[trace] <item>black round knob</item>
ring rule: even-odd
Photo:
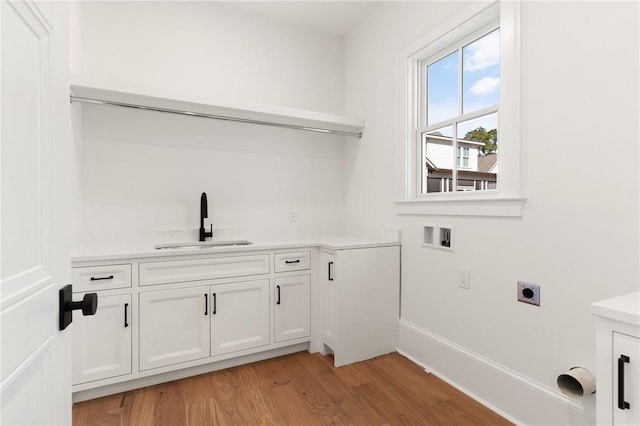
[[[534,291],[530,288],[524,288],[522,291],[523,296],[529,299],[534,297]]]

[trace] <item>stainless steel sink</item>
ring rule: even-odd
[[[155,249],[204,249],[221,247],[234,246],[242,246],[251,245],[252,242],[245,240],[229,240],[225,241],[210,241],[198,242],[178,243],[160,244],[155,246]]]

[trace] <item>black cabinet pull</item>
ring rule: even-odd
[[[280,293],[281,295],[280,290],[280,286],[278,285],[276,286],[277,292],[277,300],[276,304],[279,305],[281,304]]]
[[[217,306],[217,300],[216,293],[214,293],[212,294],[213,298],[213,307],[212,314],[214,315],[216,314]]]
[[[285,263],[288,264],[300,263],[300,259],[295,259],[297,260],[290,260],[292,261],[286,260]]]
[[[129,304],[127,303],[125,303],[124,306],[124,326],[125,328],[129,326],[128,319],[128,308]]]
[[[204,294],[205,300],[205,310],[204,314],[206,317],[208,310],[208,293],[206,293]]]
[[[329,262],[328,265],[328,279],[329,281],[333,281],[333,263],[335,262]]]
[[[624,382],[625,375],[624,374],[624,364],[630,362],[630,357],[621,354],[618,360],[618,408],[622,410],[630,409],[630,403],[625,401],[624,392],[625,387]]]
[[[110,276],[102,277],[90,277],[90,281],[108,280],[112,279],[115,277],[112,275],[108,275]]]

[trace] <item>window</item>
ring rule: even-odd
[[[457,148],[458,152],[457,157],[457,166],[460,168],[469,168],[469,147],[459,145]]]
[[[520,216],[522,209],[522,146],[521,33],[521,18],[522,2],[495,1],[491,4],[471,2],[403,49],[398,66],[398,87],[405,88],[403,103],[398,110],[400,153],[398,157],[398,200],[396,204],[398,214],[444,214],[492,216]]]
[[[485,191],[497,188],[498,135],[498,111],[500,95],[500,30],[494,22],[471,33],[451,44],[439,52],[416,62],[419,79],[417,130],[420,156],[420,194],[468,191]]]

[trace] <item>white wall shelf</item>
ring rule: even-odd
[[[209,118],[221,120],[273,126],[309,131],[361,138],[365,120],[344,116],[277,106],[215,105],[196,101],[162,97],[149,94],[135,93],[120,91],[109,88],[80,84],[71,84],[71,102],[111,105],[116,106]]]

